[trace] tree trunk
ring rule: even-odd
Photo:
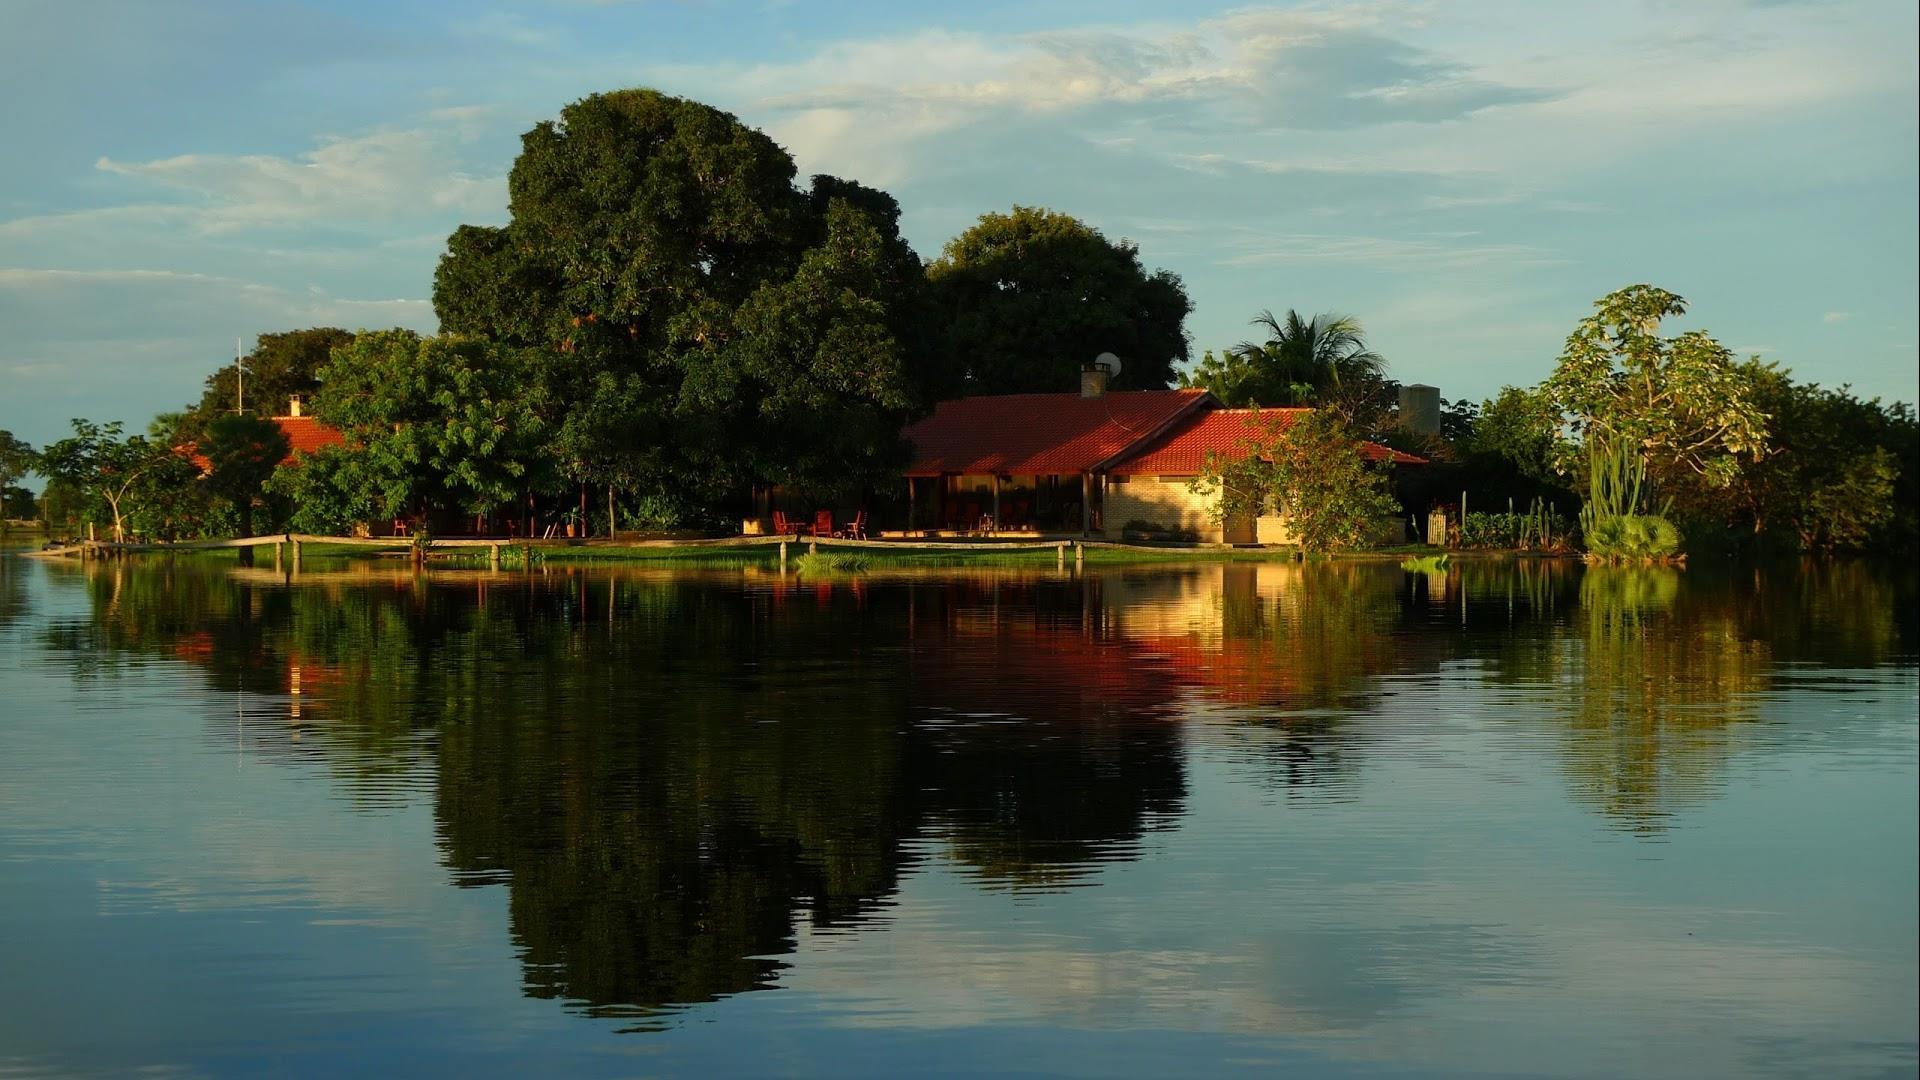
[[[252,527],[252,512],[253,508],[250,499],[238,500],[237,506],[240,520],[240,532],[243,537],[249,537],[253,536]],[[242,547],[240,551],[240,564],[249,567],[254,565],[255,550],[251,547]]]

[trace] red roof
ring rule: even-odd
[[[282,416],[271,418],[281,428],[289,443],[289,454],[281,461],[283,465],[292,462],[297,456],[329,446],[344,444],[344,436],[336,429],[312,417],[304,416]],[[185,455],[203,474],[211,470],[211,462],[192,442],[175,448],[176,452]]]
[[[314,452],[325,447],[344,444],[344,437],[340,431],[310,416],[281,416],[273,418],[286,436],[290,445],[289,461],[301,454]]]
[[[1221,409],[1207,411],[1174,429],[1107,470],[1114,475],[1196,475],[1202,472],[1207,454],[1211,452],[1232,458],[1245,455],[1255,443],[1286,427],[1313,410],[1306,408]],[[1395,464],[1418,465],[1427,463],[1425,459],[1370,442],[1361,443],[1362,455],[1370,461],[1392,460]]]
[[[1204,390],[1111,392],[1091,399],[1072,392],[968,397],[939,403],[934,413],[909,427],[904,434],[914,446],[914,462],[905,475],[916,476],[1005,474],[1068,475],[1094,470],[1213,400]]]

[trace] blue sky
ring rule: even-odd
[[[1629,282],[1652,281],[1693,301],[1688,323],[1818,380],[1910,402],[1917,394],[1916,9],[1906,2],[1375,3],[1329,6],[1035,2],[958,5],[647,2],[172,3],[0,0],[0,347],[0,425],[38,444],[59,435],[69,416],[145,420],[191,400],[240,335],[319,324],[432,328],[430,273],[455,224],[505,220],[505,178],[521,131],[586,92],[644,84],[721,105],[774,135],[808,172],[848,175],[896,194],[908,237],[926,259],[981,213],[1023,202],[1067,211],[1140,244],[1145,261],[1186,279],[1195,351],[1236,342],[1261,307],[1357,314],[1398,377],[1472,397],[1541,378],[1592,299]]]

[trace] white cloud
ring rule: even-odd
[[[1822,317],[1823,323],[1830,325],[1842,323],[1854,319],[1856,312],[1831,310],[1824,313]]]
[[[423,213],[487,213],[504,204],[503,175],[477,176],[461,169],[456,145],[478,117],[472,110],[439,110],[440,127],[381,131],[359,136],[323,137],[315,148],[295,156],[188,154],[141,162],[125,162],[102,155],[95,167],[105,172],[148,181],[204,200],[185,209],[174,205],[152,208],[151,212],[190,216],[197,227],[211,233],[318,221],[383,222]]]

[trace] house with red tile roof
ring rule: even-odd
[[[1117,538],[1132,530],[1232,543],[1284,543],[1290,538],[1280,518],[1222,524],[1212,520],[1213,499],[1189,490],[1209,454],[1241,456],[1310,409],[1227,409],[1202,389],[1107,392],[1103,373],[1090,372],[1079,393],[978,396],[943,402],[903,433],[915,452],[906,474],[910,495],[909,531],[1076,533]],[[1372,461],[1421,466],[1423,459],[1368,442],[1362,452]]]
[[[1100,393],[1096,395],[1028,394],[969,397],[937,404],[934,413],[905,430],[915,454],[906,473],[912,498],[909,528],[966,531],[1012,529],[1089,533],[1099,531],[1100,477],[1136,447],[1168,433],[1217,402],[1201,389]]]
[[[1271,513],[1246,520],[1215,521],[1212,515],[1219,496],[1196,494],[1191,486],[1212,454],[1229,461],[1243,458],[1260,444],[1312,412],[1311,408],[1218,408],[1207,410],[1162,436],[1142,444],[1105,471],[1105,517],[1110,535],[1118,535],[1112,526],[1227,543],[1290,543],[1294,539],[1283,517]],[[1361,455],[1372,463],[1389,463],[1396,467],[1425,465],[1427,460],[1367,440],[1361,444]]]
[[[280,464],[285,465],[293,462],[302,455],[314,452],[325,447],[344,444],[344,437],[341,432],[317,419],[303,414],[302,402],[297,397],[291,400],[287,414],[270,418],[280,427],[289,444],[289,451]],[[176,452],[184,453],[204,474],[211,469],[211,463],[193,444],[176,448]]]

